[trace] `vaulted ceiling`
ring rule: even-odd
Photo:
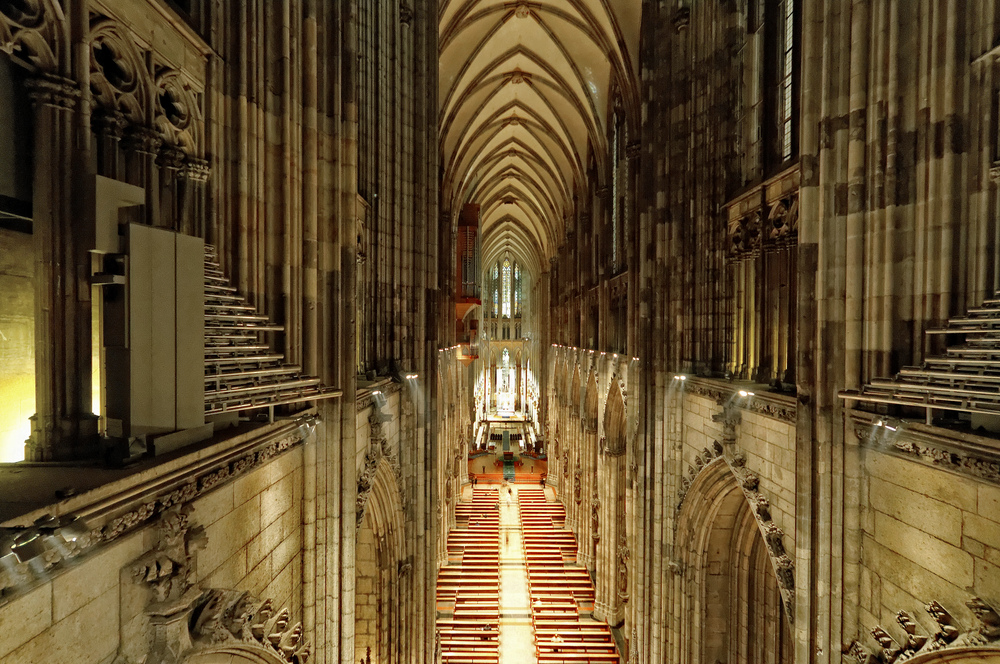
[[[633,104],[636,98],[641,0],[441,0],[439,6],[440,110],[444,208],[456,214],[466,202],[481,204],[483,266],[509,249],[537,277],[564,237],[566,218],[572,214],[574,197],[583,187],[589,148],[594,151],[597,165],[605,162],[610,101],[616,89]]]

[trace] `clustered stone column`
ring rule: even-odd
[[[34,219],[35,263],[35,357],[36,413],[32,417],[32,434],[26,444],[25,459],[31,461],[44,461],[87,456],[94,453],[97,433],[97,418],[91,411],[91,321],[89,241],[93,233],[87,229],[87,221],[93,217],[75,206],[88,184],[81,168],[85,157],[75,150],[74,110],[81,93],[75,81],[54,75],[43,74],[28,81],[27,87],[35,110]]]

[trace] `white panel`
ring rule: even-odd
[[[204,362],[204,242],[199,238],[177,234],[176,239],[176,262],[177,268],[176,307],[176,424],[178,429],[182,429],[201,426],[205,423],[204,378],[205,373]]]

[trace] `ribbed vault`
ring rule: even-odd
[[[619,96],[625,112],[634,113],[637,106],[637,66],[641,0],[440,0],[440,135],[444,176],[442,184],[442,208],[457,213],[466,202],[481,205],[483,266],[507,250],[520,259],[530,275],[539,275],[548,257],[554,256],[574,211],[574,202],[583,188],[590,155],[602,181],[606,169],[607,129],[614,99]]]

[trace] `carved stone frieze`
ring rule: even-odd
[[[897,455],[919,463],[936,467],[996,484],[1000,484],[1000,456],[983,446],[968,444],[963,441],[939,440],[932,434],[910,429],[895,432],[889,437],[887,427],[879,427],[856,416],[854,423],[854,432],[862,445],[880,452]]]
[[[45,555],[46,568],[88,553],[92,548],[109,543],[128,533],[146,525],[155,518],[182,509],[201,496],[222,484],[256,468],[302,441],[307,434],[305,428],[298,428],[276,439],[250,448],[238,456],[224,460],[218,465],[206,469],[189,481],[158,493],[146,494],[139,492],[135,504],[124,511],[96,526],[59,549],[47,551]],[[11,591],[26,587],[30,579],[29,568],[6,570],[0,576],[0,591]],[[183,522],[183,517],[172,515],[160,522],[175,524]]]
[[[973,596],[965,603],[976,618],[976,622],[965,631],[955,622],[950,613],[939,601],[932,600],[923,607],[938,626],[938,631],[932,635],[921,634],[919,625],[909,612],[901,610],[896,613],[896,620],[905,635],[905,641],[901,643],[896,640],[879,624],[871,628],[870,632],[879,649],[878,660],[884,664],[902,662],[920,654],[954,648],[993,646],[1000,644],[1000,616],[992,606],[981,598]],[[867,652],[867,648],[860,644],[852,644],[851,652]],[[858,658],[859,664],[865,664],[865,660]]]

